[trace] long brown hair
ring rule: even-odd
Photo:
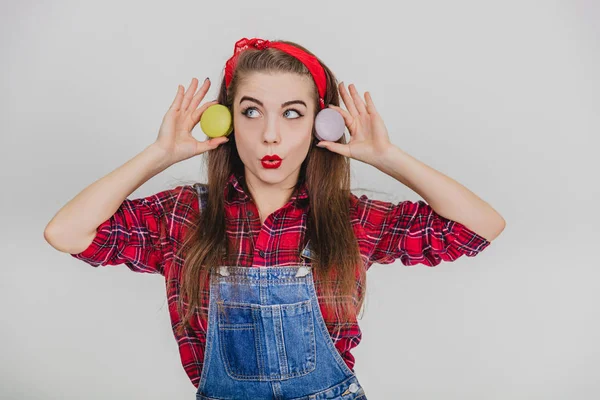
[[[311,244],[313,270],[321,304],[325,304],[326,312],[333,320],[350,323],[355,319],[364,301],[365,267],[350,220],[350,159],[323,148],[315,147],[318,140],[315,135],[313,123],[312,142],[306,158],[302,163],[296,189],[306,182],[309,194],[309,208],[306,233]],[[235,132],[231,132],[228,142],[206,153],[208,190],[206,206],[189,227],[184,238],[180,253],[184,263],[179,283],[174,280],[169,281],[182,286],[177,306],[183,322],[177,328],[180,333],[188,326],[196,311],[205,316],[208,299],[199,297],[208,292],[209,275],[220,265],[231,265],[235,257],[236,243],[230,243],[226,234],[226,224],[224,191],[231,173],[244,176],[244,167],[235,146]],[[260,50],[250,49],[240,53],[233,78],[228,89],[223,78],[217,101],[233,110],[233,100],[241,82],[254,72],[277,72],[292,73],[310,77],[314,87],[315,109],[314,116],[318,113],[318,93],[308,69],[296,58],[274,48]],[[319,60],[326,73],[327,89],[324,98],[326,104],[340,105],[335,75]],[[312,55],[307,49],[291,41],[281,41],[299,48]],[[241,179],[243,187],[250,197],[245,179]],[[344,136],[337,143],[347,143]]]

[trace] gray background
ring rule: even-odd
[[[214,80],[207,99],[214,99],[224,64],[240,37],[295,40],[318,54],[346,84],[355,83],[361,94],[370,91],[395,145],[469,188],[499,211],[508,223],[504,233],[478,256],[432,267],[375,264],[370,271],[367,305],[362,321],[363,341],[355,350],[357,375],[370,399],[591,399],[600,397],[600,355],[598,231],[598,152],[600,71],[599,8],[597,1],[521,1],[269,2],[146,2],[111,1],[2,2],[0,13],[1,77],[1,141],[2,201],[0,292],[2,327],[0,334],[0,399],[192,399],[195,391],[182,367],[169,322],[162,276],[131,273],[124,265],[96,269],[52,248],[43,238],[43,229],[59,208],[90,184],[126,162],[155,140],[163,116],[171,103],[179,83],[187,87],[192,77]],[[419,195],[369,165],[353,161],[353,186],[371,189],[373,198],[394,201],[421,199]],[[140,187],[130,198],[146,196],[179,184],[205,179],[197,157],[172,166]],[[198,126],[194,136],[205,138]]]

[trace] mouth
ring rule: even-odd
[[[273,156],[266,156],[261,159],[261,163],[263,167],[269,169],[273,168],[277,168],[281,165],[282,161],[280,157],[276,155],[271,155]]]
[[[261,163],[263,167],[269,169],[273,168],[277,168],[281,165],[282,161],[283,160],[262,160]]]

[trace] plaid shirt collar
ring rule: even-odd
[[[242,175],[238,175],[234,171],[229,177],[227,184],[225,188],[224,197],[226,199],[226,203],[230,204],[233,202],[246,202],[250,201],[250,198],[243,188],[242,181],[246,178]],[[294,191],[289,201],[297,204],[299,200],[308,199],[308,191],[306,182],[303,182],[298,189]],[[231,193],[231,197],[229,194],[231,188],[235,189]]]

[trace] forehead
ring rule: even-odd
[[[314,103],[313,97],[315,89],[314,84],[310,77],[292,73],[287,73],[277,72],[271,73],[255,72],[246,76],[239,86],[234,101],[236,106],[242,96],[250,96],[262,101],[266,107],[272,106],[278,108],[285,101],[298,99],[303,100],[309,105]]]

